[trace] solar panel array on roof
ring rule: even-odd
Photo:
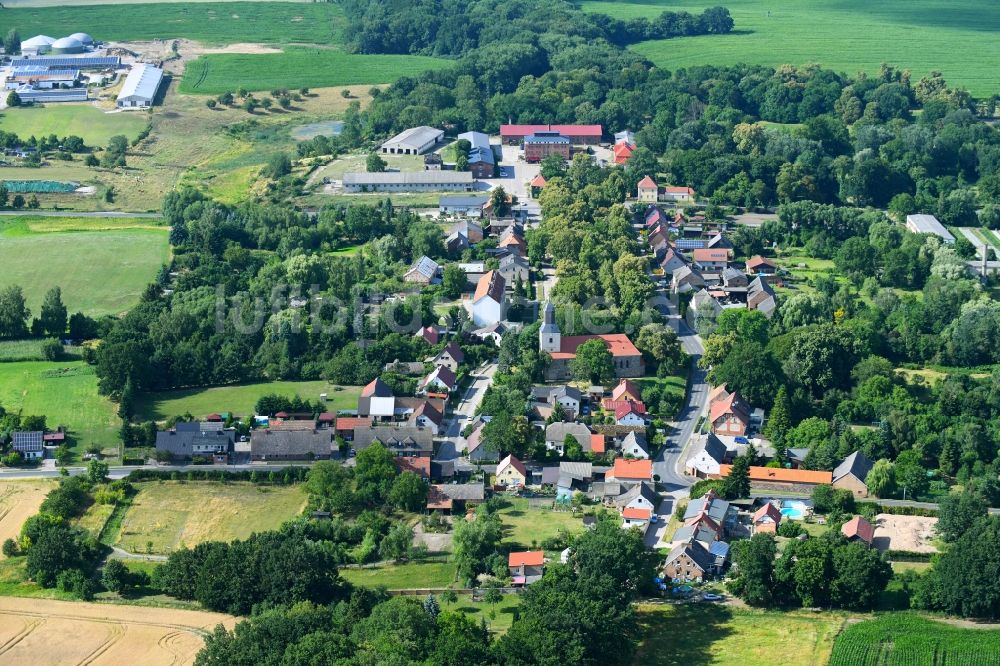
[[[117,56],[90,56],[88,57],[36,57],[17,59],[12,59],[12,65],[19,68],[26,67],[61,68],[88,69],[100,69],[121,67],[121,58]]]

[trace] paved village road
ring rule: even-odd
[[[486,388],[491,384],[498,367],[496,363],[488,363],[476,369],[472,374],[472,382],[453,412],[452,416],[447,423],[444,435],[444,440],[439,449],[437,460],[452,460],[460,456],[460,452],[464,451],[466,447],[466,438],[461,434],[465,427],[474,416],[485,395]]]

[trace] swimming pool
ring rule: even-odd
[[[780,511],[783,517],[795,520],[803,520],[807,513],[808,507],[804,502],[798,501],[786,501],[782,501],[782,505]]]

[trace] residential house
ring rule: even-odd
[[[460,366],[464,361],[464,353],[455,341],[450,341],[431,361],[436,365],[446,367],[452,371],[457,372]]]
[[[483,441],[483,432],[485,425],[485,421],[480,420],[466,439],[466,454],[471,462],[476,464],[492,462],[496,463],[499,459],[499,453],[495,450],[491,450]]]
[[[644,434],[633,431],[626,435],[621,444],[621,451],[624,456],[640,459],[648,459],[650,456],[650,450],[649,445]]]
[[[761,490],[775,490],[792,492],[811,493],[817,484],[832,484],[832,473],[827,471],[820,471],[750,466],[750,481],[752,489]],[[724,478],[730,473],[731,465],[721,465],[719,477]]]
[[[860,515],[856,515],[842,526],[841,532],[849,542],[860,542],[869,547],[873,545],[875,528],[867,519]]]
[[[615,424],[621,426],[629,426],[642,427],[646,425],[646,411],[644,403],[627,400],[616,408],[615,413]]]
[[[557,487],[557,497],[569,497],[575,492],[587,492],[594,477],[594,469],[591,462],[564,462],[558,466]]]
[[[635,383],[628,379],[622,379],[611,392],[611,400],[616,401],[625,401],[629,400],[639,402],[641,402],[641,388]]]
[[[571,153],[571,142],[569,138],[561,135],[556,131],[539,131],[523,138],[524,161],[528,163],[537,163],[551,155],[557,155],[568,161]]]
[[[645,482],[649,483],[653,481],[652,464],[652,460],[628,460],[619,458],[614,461],[614,466],[606,475],[606,480],[610,480],[623,485],[634,484]]]
[[[773,261],[760,255],[755,255],[746,261],[746,274],[754,276],[767,276],[776,275],[778,268],[777,264]]]
[[[403,276],[405,282],[424,285],[429,285],[439,280],[439,275],[441,268],[438,263],[426,256],[422,256]]]
[[[454,225],[451,230],[452,233],[460,233],[466,236],[470,244],[475,244],[481,242],[484,237],[484,231],[482,225],[471,220],[461,220]]]
[[[435,326],[427,326],[422,328],[414,335],[417,337],[421,337],[428,345],[436,345],[440,339],[440,332]]]
[[[528,260],[519,254],[512,253],[500,258],[498,271],[508,285],[514,286],[520,279],[521,283],[526,285],[530,277],[530,266]]]
[[[492,178],[495,174],[496,158],[487,134],[481,132],[469,131],[458,135],[456,140],[465,140],[469,142],[470,148],[468,155],[468,166],[474,177],[478,179]]]
[[[430,458],[433,454],[433,433],[428,429],[412,425],[389,426],[383,426],[359,427],[355,428],[353,448],[359,451],[369,447],[375,442],[379,442],[397,458],[426,458],[428,475]]]
[[[473,216],[480,219],[483,215],[484,209],[490,198],[484,195],[444,195],[439,198],[439,213],[443,215],[460,215]],[[473,235],[466,233],[471,242],[480,242],[477,240],[473,240]],[[481,235],[479,240],[482,240]]]
[[[873,466],[872,462],[860,451],[856,450],[842,461],[833,471],[832,484],[834,488],[850,490],[856,498],[864,498],[869,496],[869,491],[866,482],[867,477]]]
[[[543,551],[516,551],[509,554],[508,562],[509,570],[513,585],[518,586],[529,585],[541,579],[544,573],[545,556]]]
[[[505,292],[506,282],[498,271],[489,271],[480,278],[471,301],[471,319],[476,326],[483,327],[503,321],[506,313],[506,297]]]
[[[448,484],[433,484],[429,486],[427,508],[429,510],[440,510],[449,511],[456,515],[464,514],[466,509],[481,504],[485,499],[485,489],[483,483]]]
[[[427,401],[424,401],[414,410],[409,420],[409,423],[419,428],[425,428],[430,431],[434,436],[438,435],[443,421],[443,414]]]
[[[767,502],[755,512],[752,517],[751,529],[753,534],[762,533],[768,533],[775,534],[780,524],[782,517],[780,509],[773,502]]]
[[[707,248],[734,250],[734,246],[727,236],[721,233],[717,233],[709,239],[706,245]]]
[[[614,133],[614,138],[615,144],[625,143],[633,145],[636,145],[635,134],[629,130],[624,130],[619,132]]]
[[[312,427],[291,429],[286,427],[271,428],[253,430],[250,439],[250,453],[253,461],[275,461],[329,459],[332,449],[331,430]]]
[[[729,259],[729,250],[722,248],[701,248],[692,250],[692,254],[695,265],[702,271],[707,271],[718,272],[727,268]]]
[[[532,389],[532,394],[535,399],[541,400],[551,405],[561,407],[564,414],[569,418],[576,418],[580,413],[582,395],[578,388],[567,385],[536,387]]]
[[[623,519],[622,526],[625,530],[634,527],[638,528],[644,533],[650,524],[652,513],[651,509],[641,508],[626,508],[622,510],[622,517]]]
[[[721,273],[721,279],[724,288],[728,290],[743,288],[747,288],[749,283],[746,273],[734,267],[726,267]]]
[[[378,420],[392,420],[395,414],[395,399],[391,388],[379,378],[376,378],[362,389],[358,402],[358,416],[363,417],[370,416]]]
[[[660,498],[651,484],[643,482],[634,485],[625,492],[614,499],[613,503],[615,507],[622,511],[628,508],[638,508],[645,509],[651,512],[655,511],[660,502]]]
[[[542,174],[538,173],[530,182],[529,187],[532,198],[537,198],[548,183]]]
[[[769,320],[777,309],[777,301],[775,293],[771,285],[760,277],[758,277],[749,284],[747,294],[747,305],[748,309],[761,311]]]
[[[637,184],[637,197],[639,202],[656,203],[658,200],[658,186],[655,180],[647,175]]]
[[[234,431],[223,429],[221,422],[179,422],[169,430],[157,432],[155,443],[156,450],[169,454],[172,460],[190,460],[195,457],[212,458],[217,455],[227,455],[232,451],[235,439]]]
[[[681,543],[674,547],[668,555],[663,567],[664,577],[672,581],[701,582],[719,573],[715,556],[701,542],[692,541],[688,543]]]
[[[338,417],[335,422],[334,431],[335,429],[335,436],[340,436],[346,441],[353,441],[356,428],[370,428],[373,423],[372,417]]]
[[[455,373],[448,368],[443,366],[436,366],[431,372],[418,383],[417,390],[417,395],[427,395],[433,393],[439,393],[448,394],[456,388],[457,379]]]
[[[624,143],[616,143],[613,148],[613,157],[615,165],[622,165],[626,163],[634,151],[636,147],[634,144]]]
[[[523,463],[517,458],[511,454],[502,460],[497,466],[495,474],[496,484],[510,488],[514,488],[523,487],[526,483],[528,475],[527,470]]]
[[[724,385],[713,390],[709,397],[709,423],[713,433],[720,435],[735,436],[744,436],[750,426],[751,409],[737,392],[729,393]]]
[[[697,438],[685,464],[686,473],[699,478],[717,477],[720,473],[720,466],[725,463],[727,450],[725,444],[712,432]]]
[[[664,272],[664,275],[672,278],[675,271],[688,265],[682,255],[673,248],[668,248],[659,263]]]
[[[527,254],[527,243],[520,228],[516,225],[511,225],[504,230],[499,236],[497,244],[498,248],[505,249],[511,253],[523,257]]]
[[[736,508],[729,502],[721,498],[713,488],[700,498],[692,499],[686,508],[683,518],[686,524],[704,513],[718,525],[721,526],[724,534],[736,526],[738,515]]]
[[[679,543],[696,541],[708,547],[722,539],[724,532],[723,525],[703,511],[690,518],[685,519],[684,523],[674,532],[673,543]]]
[[[693,204],[695,201],[695,192],[691,187],[675,186],[666,186],[662,193],[662,199],[668,202],[684,204]]]
[[[700,272],[691,266],[686,265],[674,270],[672,274],[671,284],[671,288],[674,293],[684,293],[704,288],[706,284]]]
[[[457,256],[470,247],[469,239],[461,232],[456,231],[451,233],[445,240],[446,250],[450,256]]]
[[[44,433],[41,431],[22,431],[12,433],[12,450],[20,454],[24,460],[41,460],[44,456]]]
[[[545,441],[547,450],[556,450],[560,455],[564,455],[564,444],[567,437],[571,436],[578,442],[584,452],[591,451],[591,433],[587,426],[581,423],[569,423],[557,422],[547,425],[545,433]]]
[[[472,331],[470,334],[484,342],[491,342],[499,347],[501,343],[503,335],[508,331],[507,327],[501,322],[497,322]]]

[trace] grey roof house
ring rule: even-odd
[[[209,456],[228,453],[232,450],[235,438],[233,430],[225,430],[217,427],[223,425],[218,423],[180,422],[173,429],[157,432],[155,444],[156,450],[165,452],[175,459],[190,459],[196,456]]]

